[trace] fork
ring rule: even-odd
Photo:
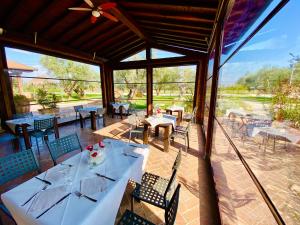
[[[25,202],[20,206],[25,206],[29,201],[30,203],[30,200],[34,198],[38,193],[47,189],[48,185],[46,185],[39,191],[38,191],[34,194]]]
[[[124,153],[122,154],[129,157],[137,158],[139,157],[129,154],[125,153]]]
[[[85,195],[78,191],[75,191],[74,194],[79,197],[79,198],[84,197],[89,200],[95,202],[97,202],[97,200],[86,195]]]

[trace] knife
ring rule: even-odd
[[[138,158],[138,157],[130,154],[124,153],[123,154],[123,155],[134,158]]]
[[[49,185],[53,184],[51,182],[44,179],[38,178],[40,177],[34,177],[37,179]]]
[[[42,189],[43,190],[40,190],[35,193],[26,201],[20,206],[22,206],[26,205],[29,201],[35,197],[39,192],[46,190],[46,189],[48,186],[49,185],[45,185]]]
[[[105,178],[112,181],[117,181],[114,179],[101,174],[97,173],[95,173],[97,176]]]
[[[40,218],[40,217],[50,210],[52,208],[61,202],[71,194],[72,193],[69,193],[67,194],[60,199],[55,203],[43,212],[36,217],[36,219]]]

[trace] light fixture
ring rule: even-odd
[[[94,10],[93,9],[92,14],[94,17],[99,17],[100,16],[100,12],[96,10]]]
[[[0,35],[4,34],[4,29],[2,28],[0,28]]]

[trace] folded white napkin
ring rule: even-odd
[[[68,193],[68,187],[65,185],[61,186],[59,186],[52,188],[47,189],[44,191],[40,191],[34,199],[30,206],[28,210],[28,213],[32,214],[35,218],[36,217],[44,211],[50,207],[58,201],[64,196]]]
[[[95,176],[93,177],[92,177],[84,179],[81,180],[80,191],[83,195],[84,194],[88,196],[91,196],[97,193],[105,191],[107,188],[107,179],[106,179],[102,177]]]

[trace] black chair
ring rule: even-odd
[[[74,110],[76,114],[75,118],[77,121],[79,110],[80,109],[84,108],[83,107],[83,105],[77,105],[79,106],[74,106]]]
[[[175,222],[176,217],[178,208],[179,200],[180,189],[181,185],[179,183],[168,205],[165,209],[165,224],[168,225],[173,225]],[[155,224],[151,222],[129,210],[126,210],[122,217],[118,223],[118,225],[153,225]]]
[[[157,175],[150,173],[145,172],[142,178],[141,184],[136,183],[136,186],[131,195],[131,210],[133,211],[134,200],[139,201],[143,201],[158,207],[164,209],[168,206],[171,195],[175,181],[177,172],[181,162],[181,150],[180,150],[172,167],[172,174],[170,179],[163,178]]]
[[[23,175],[30,172],[35,172],[39,173],[40,171],[39,165],[31,149],[29,149],[16,153],[11,154],[5,157],[0,158],[0,185],[2,185]],[[8,209],[1,203],[0,206],[0,210],[1,210],[11,219],[12,219],[16,225],[16,223]],[[1,218],[0,220],[0,224],[2,224]]]
[[[186,126],[176,126],[174,130],[173,129],[171,136],[170,134],[170,139],[171,139],[173,143],[175,138],[179,138],[184,139],[185,143],[186,153],[187,155],[187,152],[190,146],[189,145],[189,138],[190,128],[192,121],[191,119]]]
[[[68,153],[73,151],[78,150],[82,151],[82,148],[78,138],[77,134],[75,133],[55,140],[50,142],[46,142],[52,159],[55,166],[57,163],[57,159],[62,156]]]

